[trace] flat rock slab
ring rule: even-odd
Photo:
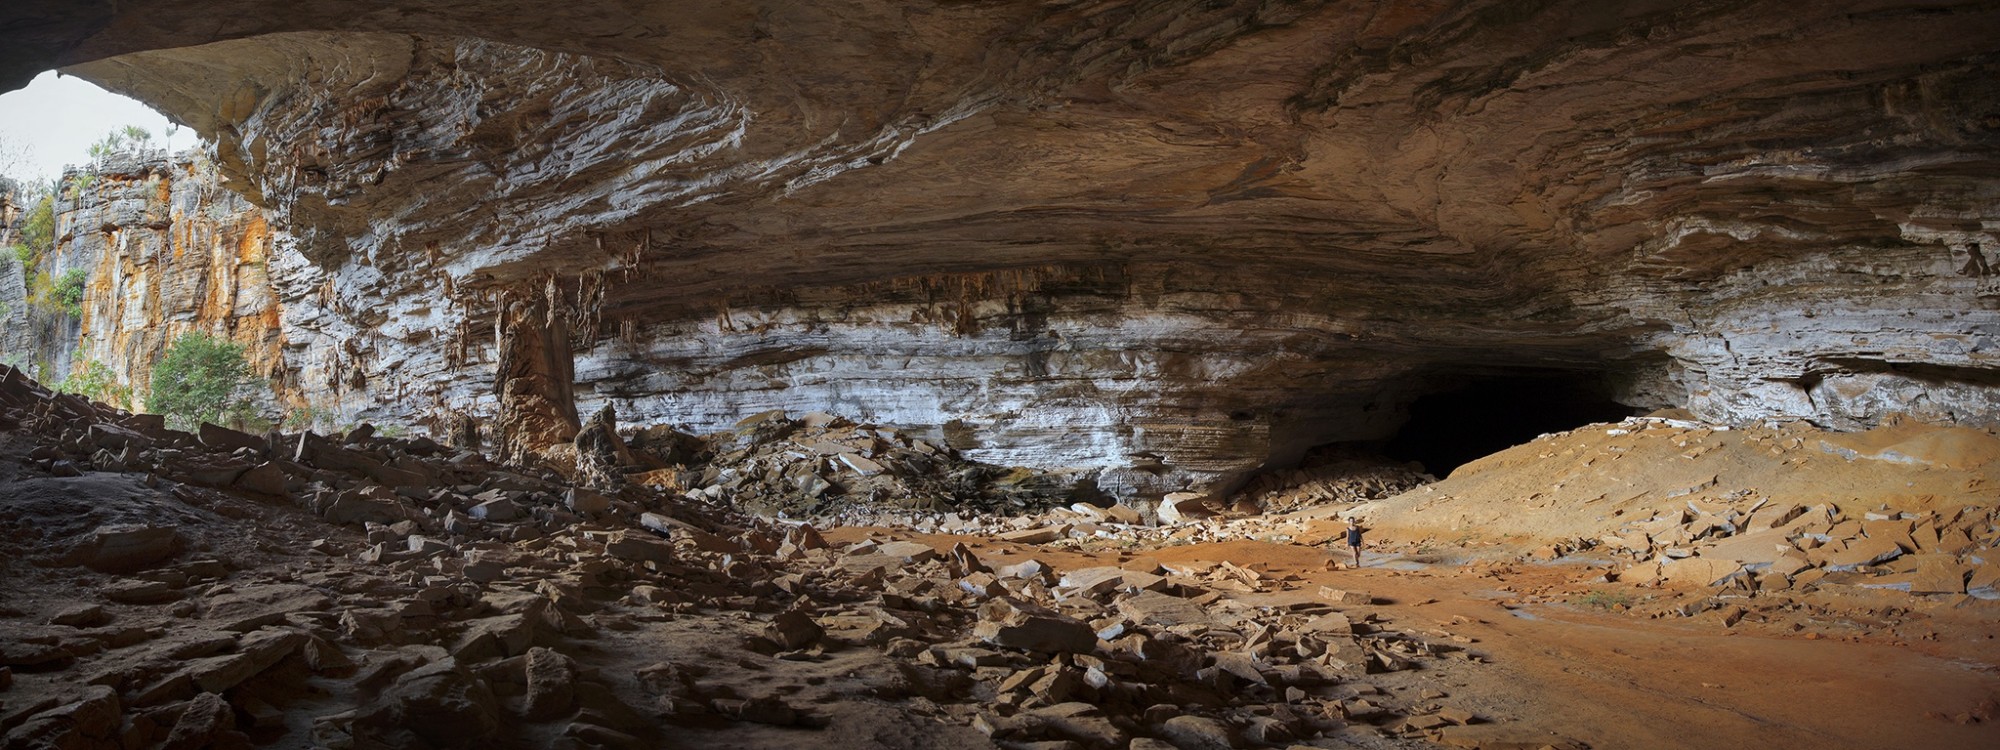
[[[1061,539],[1068,535],[1068,526],[1048,526],[1014,531],[1001,534],[996,537],[1002,541],[1019,544],[1043,544]]]
[[[1966,578],[1973,568],[1969,565],[1959,562],[1954,555],[1938,554],[1914,555],[1917,567],[1910,584],[1910,592],[1917,594],[1941,593],[1946,594],[1960,594],[1966,592]]]
[[[68,560],[73,564],[79,564],[101,572],[121,573],[142,570],[171,557],[182,548],[182,539],[176,528],[141,525],[112,525],[98,528],[85,542],[71,551]]]
[[[1769,564],[1777,560],[1781,555],[1794,550],[1787,538],[1788,534],[1782,531],[1766,530],[1737,535],[1723,539],[1701,549],[1700,556],[1704,558],[1733,561],[1742,564]]]
[[[929,545],[917,542],[899,541],[879,545],[875,553],[910,563],[922,563],[939,557],[937,551]]]
[[[1662,563],[1660,567],[1660,575],[1664,583],[1671,586],[1700,587],[1713,585],[1742,571],[1742,565],[1734,561],[1696,557],[1690,557]]]
[[[1190,600],[1151,591],[1143,591],[1135,595],[1120,601],[1116,605],[1120,613],[1143,625],[1172,626],[1190,624],[1206,624],[1212,622],[1212,618],[1207,611]]]
[[[216,595],[202,603],[206,617],[217,622],[218,629],[239,632],[244,632],[283,621],[289,613],[325,611],[334,604],[330,597],[307,586],[292,584],[266,584],[241,587],[233,591]]]

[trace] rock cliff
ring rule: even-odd
[[[272,381],[285,401],[301,402],[283,353],[284,336],[269,266],[277,236],[261,211],[227,188],[208,155],[194,150],[172,157],[153,151],[120,153],[65,176],[54,202],[54,247],[31,271],[52,279],[79,273],[85,285],[77,311],[63,311],[30,302],[25,278],[30,272],[11,257],[0,271],[0,302],[10,312],[0,330],[7,354],[39,369],[51,384],[98,363],[124,387],[144,392],[153,366],[174,339],[193,330],[219,334],[243,345],[252,371]]]
[[[1938,422],[2000,426],[2000,280],[1992,274],[2000,227],[1999,8],[1976,2],[1260,0],[1042,3],[741,3],[691,8],[583,0],[556,9],[506,0],[453,0],[413,9],[330,0],[175,0],[46,15],[0,63],[15,78],[48,63],[153,103],[219,143],[219,168],[295,240],[269,267],[292,284],[281,314],[293,373],[363,415],[437,421],[465,411],[495,415],[496,318],[524,299],[562,309],[571,322],[580,413],[610,401],[624,418],[710,428],[768,408],[824,408],[929,431],[985,461],[1102,468],[1105,487],[1131,495],[1232,480],[1320,443],[1389,438],[1417,399],[1483,380],[1526,375],[1589,383],[1631,409],[1681,406],[1720,422],[1792,417],[1852,429],[1900,411]]]

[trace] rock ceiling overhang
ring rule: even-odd
[[[149,101],[219,141],[253,197],[284,203],[326,256],[431,248],[465,279],[636,266],[652,280],[617,300],[638,309],[733,293],[1042,265],[1168,263],[1277,280],[1313,297],[1331,283],[1364,306],[1405,301],[1414,285],[1507,304],[1603,287],[1606,275],[1641,264],[1678,279],[1708,277],[1798,241],[1900,241],[1902,223],[1966,224],[1963,208],[1989,196],[1997,115],[1991,61],[2000,13],[1991,3],[1549,2],[571,3],[558,10],[519,2],[265,4],[209,0],[7,24],[80,74]]]
[[[725,419],[782,384],[799,400],[976,381],[969,395],[913,398],[910,422],[983,415],[1015,425],[990,443],[1040,451],[1069,440],[1093,455],[1185,449],[1179,464],[1233,472],[1320,440],[1380,437],[1395,426],[1394,408],[1460,372],[1521,366],[1611,372],[1626,404],[1682,404],[1713,418],[1801,415],[1849,427],[1912,408],[1943,421],[2000,421],[1995,283],[1966,253],[2000,232],[2000,5],[1978,2],[1595,1],[734,3],[524,2],[345,3],[208,0],[109,7],[20,2],[0,16],[9,81],[51,64],[153,103],[217,141],[222,166],[242,192],[269,208],[343,301],[341,337],[375,336],[405,360],[478,313],[435,314],[430,304],[559,278],[601,318],[599,342],[620,331],[639,354],[594,352],[578,369],[607,398],[687,397],[656,420]],[[944,341],[908,327],[941,299],[958,307]],[[464,363],[435,353],[421,380],[448,389]]]

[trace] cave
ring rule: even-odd
[[[1454,380],[1459,384],[1419,396],[1408,406],[1408,419],[1382,447],[1382,452],[1393,459],[1419,462],[1429,473],[1442,477],[1468,461],[1535,440],[1538,435],[1563,431],[1598,422],[1614,422],[1633,414],[1633,409],[1613,400],[1602,374],[1555,371],[1511,371]]]
[[[1062,2],[345,0],[13,0],[0,13],[0,90],[52,69],[143,102],[202,139],[187,152],[108,147],[52,185],[1,183],[0,386],[0,747],[642,748],[661,747],[1165,750],[1320,747],[1992,747],[2000,628],[2000,281],[1987,258],[2000,241],[2000,6],[1974,0],[1451,0],[1066,0]],[[226,395],[189,406],[165,363],[186,339],[229,360]]]

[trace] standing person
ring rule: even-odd
[[[1346,537],[1348,545],[1352,551],[1354,558],[1354,566],[1357,568],[1361,567],[1361,550],[1363,543],[1363,533],[1365,529],[1360,519],[1356,518],[1348,518],[1347,522]]]

